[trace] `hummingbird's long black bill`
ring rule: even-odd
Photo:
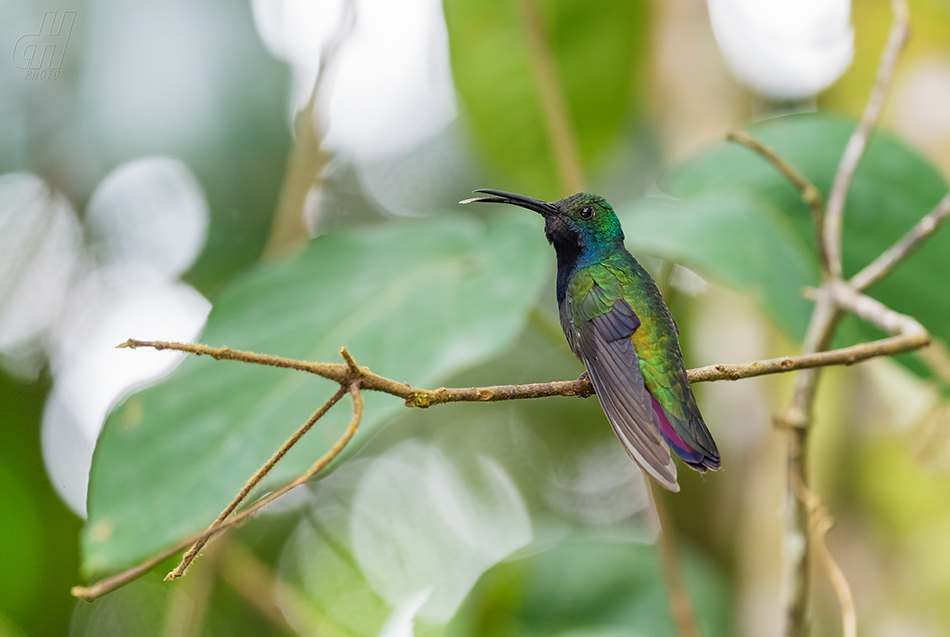
[[[477,197],[464,200],[458,203],[465,204],[478,202],[485,203],[498,203],[514,205],[534,211],[544,215],[558,213],[557,207],[552,203],[513,193],[503,191],[488,189],[477,189],[473,192],[488,194],[493,196],[487,197]]]

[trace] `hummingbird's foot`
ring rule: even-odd
[[[586,381],[590,382],[589,374],[587,370],[585,370],[578,378],[579,381]],[[583,398],[589,398],[589,394],[588,396],[580,396]]]

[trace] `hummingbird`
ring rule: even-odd
[[[579,193],[552,203],[500,190],[480,189],[473,191],[490,196],[470,198],[459,203],[497,203],[515,205],[541,214],[545,221],[544,233],[556,251],[557,267],[556,292],[561,326],[571,350],[582,362],[612,428],[630,457],[650,476],[668,490],[679,491],[676,468],[671,457],[670,448],[690,467],[700,472],[720,469],[720,454],[697,406],[683,361],[676,324],[653,279],[624,246],[624,234],[616,214],[606,200],[598,195]]]

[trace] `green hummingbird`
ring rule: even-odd
[[[474,192],[491,196],[468,199],[459,203],[485,202],[516,205],[542,214],[545,222],[545,235],[555,249],[557,260],[557,295],[561,326],[572,351],[583,363],[610,424],[631,458],[663,487],[679,492],[676,468],[671,457],[670,448],[690,467],[701,472],[721,468],[719,451],[704,422],[690,386],[679,343],[678,328],[651,276],[624,247],[624,232],[611,206],[600,196],[581,193],[551,203],[499,190],[479,189]]]

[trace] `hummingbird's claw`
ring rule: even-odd
[[[586,370],[578,377],[577,381],[586,381],[590,382],[589,374],[587,370]],[[588,395],[586,396],[580,396],[583,398],[587,398],[590,396]]]

